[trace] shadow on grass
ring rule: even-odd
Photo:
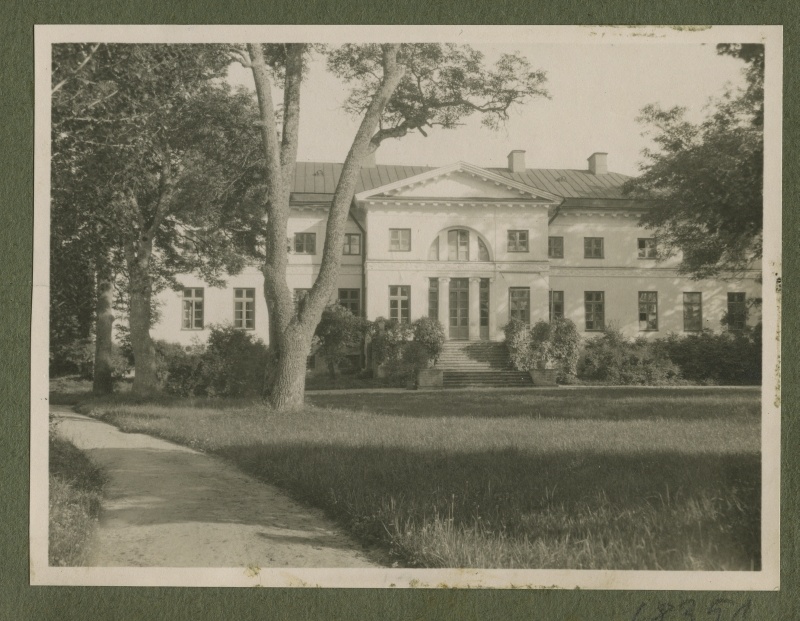
[[[462,561],[445,560],[408,541],[442,525],[451,534],[469,530],[473,540],[515,542],[537,549],[557,548],[564,551],[528,566],[627,569],[760,569],[760,457],[756,455],[687,455],[674,452],[619,455],[566,452],[535,454],[511,449],[457,454],[389,447],[351,447],[332,445],[296,445],[288,446],[253,445],[224,447],[216,452],[254,476],[284,488],[297,499],[323,509],[364,543],[386,545],[411,566],[467,566]],[[526,562],[516,559],[511,566]]]
[[[650,419],[657,418],[691,420],[722,418],[740,418],[757,419],[760,415],[760,389],[752,389],[643,389],[626,387],[595,390],[548,389],[468,390],[457,392],[413,392],[388,398],[381,394],[306,394],[306,402],[315,406],[367,411],[375,414],[416,418],[452,417],[506,418],[511,417],[536,418],[619,420]]]

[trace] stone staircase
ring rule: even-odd
[[[448,388],[473,387],[528,387],[533,385],[528,373],[514,370],[510,363],[505,345],[501,342],[479,341],[446,341],[436,367],[443,370],[443,387]]]

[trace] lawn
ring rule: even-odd
[[[585,388],[577,389],[335,394],[308,394],[306,408],[290,413],[271,411],[256,403],[172,400],[134,404],[126,395],[83,403],[82,409],[126,429],[161,436],[229,459],[245,471],[281,487],[300,500],[322,508],[360,541],[386,548],[399,566],[434,567],[751,570],[760,568],[760,389],[691,389]]]

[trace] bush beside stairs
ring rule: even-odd
[[[515,370],[511,364],[505,344],[501,342],[479,341],[445,341],[441,354],[435,366],[443,371],[443,387],[448,388],[473,387],[528,387],[533,385],[529,373]]]

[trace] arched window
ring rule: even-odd
[[[448,231],[448,261],[469,261],[469,231],[462,229],[456,229]]]

